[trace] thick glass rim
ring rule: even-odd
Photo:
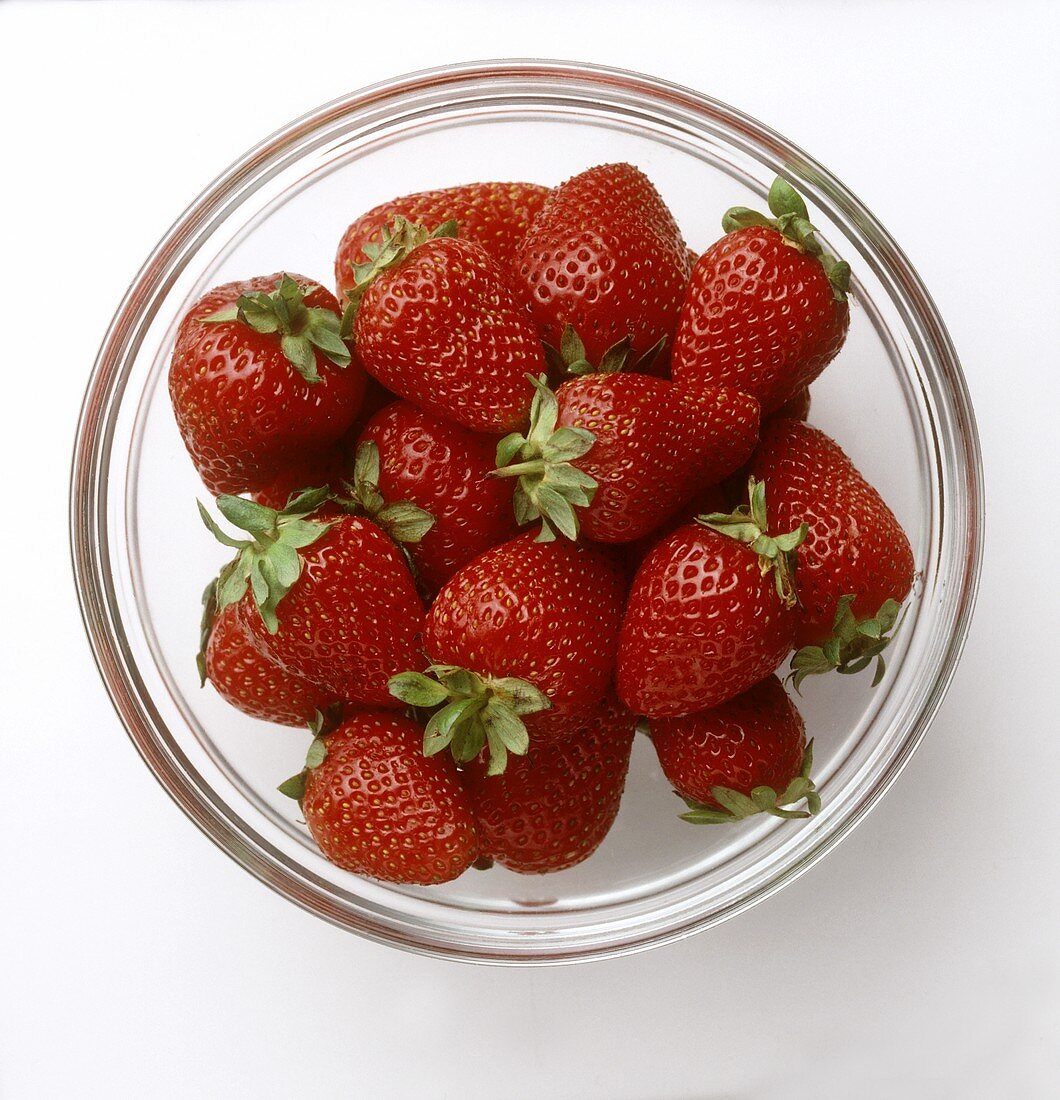
[[[624,70],[575,62],[503,59],[429,69],[372,85],[308,112],[254,147],[209,185],[168,230],[132,282],[104,338],[90,378],[75,441],[71,482],[71,547],[76,585],[85,627],[102,679],[133,743],[164,789],[211,840],[243,867],[288,899],[333,923],[385,943],[428,954],[499,963],[554,963],[615,956],[678,939],[742,912],[803,873],[851,831],[895,780],[923,737],[949,685],[966,638],[977,591],[983,543],[983,478],[977,430],[966,384],[950,337],[928,292],[903,252],[862,203],[821,165],[776,132],[728,105],[676,84]],[[823,832],[791,861],[754,881],[720,908],[643,924],[618,937],[606,929],[591,929],[547,949],[463,943],[405,925],[375,921],[344,908],[244,827],[221,802],[193,782],[178,756],[163,745],[162,721],[147,692],[126,639],[109,564],[108,478],[114,423],[141,339],[166,293],[211,222],[280,169],[355,117],[362,127],[459,101],[506,96],[523,101],[570,99],[598,102],[631,114],[649,108],[675,127],[718,133],[797,181],[812,202],[826,204],[833,217],[870,247],[875,275],[886,285],[917,342],[917,353],[932,408],[938,496],[944,511],[937,557],[951,585],[947,617],[931,655],[937,674],[925,685],[903,740]]]

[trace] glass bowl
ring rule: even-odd
[[[967,631],[977,583],[982,535],[982,483],[975,423],[958,361],[936,308],[904,255],[867,209],[829,172],[779,135],[722,103],[676,85],[628,72],[577,63],[514,61],[475,63],[423,72],[366,88],[299,118],[252,150],[209,186],[167,233],[136,277],[106,335],[89,385],[76,443],[71,498],[73,558],[84,620],[105,683],[134,744],[175,803],[234,860],[291,901],[342,927],[385,943],[435,955],[502,963],[549,963],[626,953],[702,930],[754,905],[805,870],[849,832],[894,780],[922,737],[952,676]],[[872,692],[867,677],[824,677],[806,684],[800,706],[814,740],[822,813],[807,821],[752,820],[729,827],[692,827],[677,820],[680,809],[645,738],[638,737],[621,814],[601,850],[580,866],[548,877],[472,871],[442,888],[397,887],[363,880],[333,867],[319,855],[277,783],[300,767],[309,735],[244,718],[198,684],[195,666],[200,592],[225,553],[202,528],[193,502],[205,495],[178,436],[169,405],[165,376],[176,327],[191,302],[213,284],[284,268],[330,284],[335,243],[355,215],[396,194],[486,178],[556,183],[595,163],[624,160],[639,165],[659,187],[693,247],[700,251],[720,235],[719,214],[734,203],[761,207],[770,180],[781,172],[803,193],[822,235],[855,272],[850,334],[843,352],[813,387],[812,421],[837,439],[894,510],[912,539],[919,578],[883,684]]]

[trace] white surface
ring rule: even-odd
[[[4,587],[0,944],[0,1097],[293,1096],[739,1100],[783,1093],[789,1097],[1043,1097],[1060,1087],[1060,971],[1057,780],[1060,770],[1055,684],[1058,320],[1056,8],[1048,4],[756,3],[388,3],[366,15],[359,4],[13,3],[0,3],[0,100],[5,104],[0,199],[0,257],[4,269],[0,465],[8,505],[0,551]],[[131,749],[104,695],[80,628],[67,562],[65,519],[69,446],[85,380],[108,318],[137,266],[174,216],[216,172],[267,132],[314,104],[396,72],[474,56],[578,56],[653,72],[729,100],[802,144],[855,189],[900,241],[934,293],[961,353],[979,415],[989,492],[987,553],[978,613],[963,662],[931,733],[894,789],[841,848],[775,898],[711,933],[630,959],[540,972],[473,968],[412,957],[360,941],[308,917],[252,880],[206,841],[167,799]]]

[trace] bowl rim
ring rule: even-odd
[[[426,955],[507,965],[554,964],[618,956],[681,939],[736,915],[776,892],[810,868],[854,829],[894,782],[922,740],[948,688],[967,637],[979,585],[984,533],[984,493],[981,449],[967,385],[949,334],[923,282],[901,249],[870,212],[833,174],[780,134],[726,103],[675,83],[620,68],[579,62],[532,59],[497,59],[433,67],[374,83],[310,110],[263,139],[215,178],[170,226],[133,279],[105,333],[89,379],[75,437],[70,482],[70,548],[81,615],[97,667],[125,730],[157,781],[203,833],[235,861],[281,895],[334,924],[380,942]],[[865,795],[798,860],[789,864],[718,913],[701,914],[674,927],[615,943],[556,954],[498,954],[411,940],[375,925],[356,923],[307,887],[285,881],[263,853],[252,851],[234,835],[221,808],[210,804],[155,750],[137,669],[114,621],[113,583],[107,567],[106,486],[100,476],[100,456],[107,454],[126,379],[119,376],[124,354],[144,323],[143,306],[163,292],[167,265],[219,205],[233,201],[231,193],[289,146],[347,116],[422,92],[500,81],[572,82],[627,91],[723,123],[769,148],[795,180],[807,175],[827,182],[829,201],[864,233],[910,300],[940,370],[949,412],[956,424],[967,528],[960,583],[955,592],[956,612],[937,676],[904,741]]]

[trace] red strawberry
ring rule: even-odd
[[[489,548],[509,540],[518,533],[512,508],[512,486],[486,477],[494,466],[495,443],[489,438],[466,431],[407,402],[399,401],[385,408],[370,422],[361,439],[376,444],[380,458],[378,489],[388,500],[409,500],[431,514],[436,522],[422,538],[408,549],[421,578],[429,590],[438,591],[458,570]]]
[[[640,355],[675,333],[681,301],[690,271],[688,252],[673,217],[648,178],[630,164],[608,164],[582,172],[553,191],[520,246],[515,259],[515,275],[521,298],[543,340],[557,348],[568,324],[580,334],[590,359],[598,362],[611,347],[628,336],[634,355]]]
[[[634,541],[666,522],[702,485],[717,483],[748,459],[757,441],[759,421],[757,401],[727,388],[680,389],[669,381],[640,374],[606,372],[577,377],[563,384],[555,395],[540,379],[531,409],[529,433],[508,435],[498,446],[496,477],[516,476],[515,508],[520,524],[540,519],[547,538],[553,526],[573,540],[581,529],[588,538],[605,543]]]
[[[597,849],[615,821],[625,783],[637,719],[615,700],[608,699],[584,727],[555,745],[530,750],[529,755],[512,760],[502,775],[489,776],[484,754],[472,761],[463,776],[471,798],[482,853],[518,873],[544,873],[562,870],[583,861]]]
[[[343,484],[351,475],[352,461],[347,440],[344,439],[323,452],[306,452],[269,482],[251,494],[252,500],[269,508],[279,511],[284,509],[289,500],[308,489],[326,487],[340,493]]]
[[[486,552],[455,575],[435,599],[425,622],[426,647],[437,681],[414,673],[392,680],[391,690],[404,701],[424,708],[446,704],[428,723],[425,751],[434,753],[449,745],[459,761],[472,760],[488,741],[494,770],[503,770],[507,752],[525,753],[531,737],[536,747],[557,740],[589,718],[606,694],[613,669],[625,587],[620,567],[600,551],[564,542],[538,542],[528,533]]]
[[[321,452],[306,452],[267,485],[251,494],[252,500],[280,511],[291,497],[308,488],[328,487],[336,496],[343,496],[344,484],[352,478],[357,441],[373,415],[399,399],[370,376],[366,376],[365,396],[357,417],[342,440]]]
[[[398,217],[369,262],[357,268],[357,285],[350,293],[344,331],[355,325],[357,348],[366,369],[388,389],[445,418],[472,430],[500,434],[522,424],[532,391],[525,374],[544,369],[544,354],[531,325],[518,310],[502,271],[479,244],[453,238],[454,226],[449,222],[432,235]]]
[[[805,648],[793,661],[797,685],[808,674],[837,668],[843,672],[857,672],[877,657],[877,682],[883,671],[882,651],[889,640],[887,633],[897,620],[898,605],[908,596],[914,577],[914,560],[908,539],[891,510],[836,443],[820,430],[794,420],[778,420],[767,427],[750,467],[752,474],[766,483],[772,511],[778,525],[805,523],[808,535],[799,550],[798,587],[800,599],[794,643]]]
[[[469,800],[452,761],[444,757],[427,758],[421,754],[422,728],[410,719],[388,712],[369,711],[354,714],[329,734],[312,742],[303,772],[281,785],[280,790],[299,801],[307,825],[323,856],[344,869],[384,881],[424,885],[442,883],[458,877],[476,859],[478,848]]]
[[[169,390],[178,426],[192,460],[211,493],[236,493],[265,486],[308,450],[321,450],[340,438],[355,418],[365,389],[364,373],[339,335],[339,305],[329,291],[283,274],[227,284],[212,291],[193,306],[180,325],[169,373]]]
[[[771,415],[771,419],[793,419],[803,421],[807,421],[811,405],[811,397],[809,387],[805,386],[800,389],[782,406]]]
[[[728,516],[714,514],[679,529],[649,552],[632,583],[622,627],[617,668],[617,688],[622,701],[634,712],[652,717],[679,716],[719,705],[775,671],[791,647],[795,627],[793,582],[794,552],[805,533],[802,529],[775,536],[768,536],[763,485],[752,486],[750,506]]]
[[[729,509],[729,501],[721,485],[710,485],[699,490],[688,504],[654,531],[633,542],[625,544],[622,548],[623,554],[623,561],[630,579],[634,576],[648,553],[663,540],[679,528],[695,521],[699,516],[714,513],[722,513]]]
[[[461,239],[480,244],[505,272],[510,269],[516,249],[548,196],[550,189],[535,184],[489,182],[470,184],[407,195],[382,204],[365,213],[349,226],[339,246],[335,267],[339,298],[354,288],[356,281],[353,268],[369,259],[364,246],[381,243],[384,229],[399,215],[411,222],[432,230],[449,221],[456,221]]]
[[[666,777],[691,808],[682,818],[693,823],[709,824],[735,821],[763,811],[783,818],[806,817],[820,809],[820,799],[809,776],[812,763],[812,746],[807,746],[802,718],[777,678],[772,675],[741,694],[709,710],[681,717],[651,719],[651,738]],[[781,809],[806,798],[807,810]]]
[[[220,496],[216,504],[227,520],[251,536],[237,541],[222,532],[200,505],[203,520],[218,539],[238,551],[218,579],[217,599],[220,610],[238,602],[238,618],[252,645],[284,669],[321,687],[336,698],[371,706],[397,707],[386,686],[389,678],[399,671],[424,666],[419,638],[424,610],[402,551],[372,520],[358,516],[335,515],[314,519],[309,515],[324,497],[323,491],[304,494],[280,513],[239,497]]]
[[[221,697],[234,707],[255,718],[290,726],[304,726],[319,712],[324,713],[335,701],[335,696],[303,678],[293,675],[265,656],[251,644],[238,619],[235,605],[230,605],[218,614],[216,608],[216,584],[212,582],[205,593],[201,649],[198,660],[201,682],[210,681]]]
[[[674,381],[682,385],[727,385],[758,398],[764,417],[786,403],[798,390],[812,382],[838,353],[850,324],[846,292],[850,274],[848,265],[826,254],[816,239],[803,200],[779,177],[770,190],[768,201],[774,220],[743,208],[732,208],[722,221],[727,234],[700,257],[692,273],[673,346],[672,369]]]

